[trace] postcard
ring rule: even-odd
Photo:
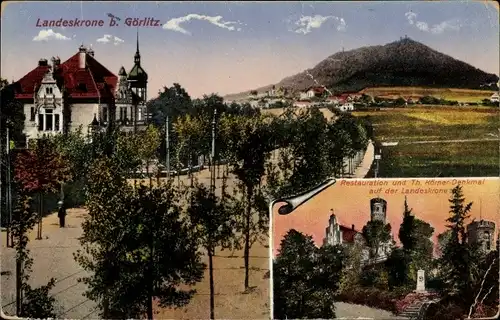
[[[167,1],[89,2],[2,2],[0,112],[0,302],[2,317],[94,319],[168,318],[177,319],[258,319],[308,317],[324,318],[358,316],[348,310],[377,310],[373,317],[413,316],[417,311],[444,320],[444,314],[477,317],[496,313],[498,260],[494,257],[497,235],[497,179],[500,175],[499,41],[498,4],[494,2],[227,2]],[[280,203],[280,214],[270,214],[269,202],[299,196],[305,203]],[[462,192],[465,203],[449,222],[450,200]],[[343,246],[344,236],[359,244],[356,257]],[[281,248],[286,240],[307,243],[308,248]],[[439,249],[439,234],[454,244]],[[475,294],[456,302],[456,292]],[[365,278],[355,278],[360,269]],[[468,264],[475,259],[483,264]]]
[[[446,319],[493,317],[498,310],[498,261],[500,201],[500,180],[496,178],[423,178],[419,179],[395,179],[371,180],[349,179],[329,180],[319,187],[296,197],[276,201],[272,209],[273,289],[273,318],[364,318],[387,319],[411,318],[432,319],[439,317]]]

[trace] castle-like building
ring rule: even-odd
[[[47,59],[40,59],[37,67],[14,83],[15,98],[23,105],[25,117],[24,132],[28,140],[35,139],[43,134],[54,134],[77,130],[81,126],[86,134],[93,130],[101,130],[107,126],[110,121],[116,122],[124,131],[140,130],[145,127],[148,116],[146,109],[148,76],[141,64],[141,57],[139,49],[139,38],[137,34],[137,48],[134,58],[134,64],[128,75],[122,65],[117,76],[96,60],[94,51],[81,45],[78,52],[62,63],[59,57],[52,57],[50,65]]]
[[[467,238],[470,244],[478,244],[480,249],[485,253],[495,250],[495,231],[496,227],[494,222],[481,219],[480,220],[476,220],[467,225]]]
[[[354,224],[350,227],[340,224],[337,217],[334,213],[332,208],[328,225],[325,232],[325,237],[323,240],[323,245],[338,245],[351,246],[357,243],[362,245],[364,248],[362,253],[363,259],[366,263],[370,256],[370,251],[361,232],[355,229]],[[381,198],[374,198],[370,200],[370,217],[371,221],[381,221],[386,225],[387,205],[387,201]],[[377,262],[386,260],[391,253],[394,243],[392,236],[390,241],[380,244],[380,246],[376,257],[372,257],[373,261]]]

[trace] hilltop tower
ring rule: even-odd
[[[387,202],[387,201],[381,198],[377,197],[370,200],[371,219],[372,221],[379,220],[383,222],[384,223],[386,222]]]
[[[485,253],[495,249],[495,241],[494,237],[495,229],[495,223],[491,221],[482,220],[471,222],[467,227],[467,234],[469,243],[476,243],[480,245],[481,249]]]

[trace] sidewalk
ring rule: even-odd
[[[369,171],[373,162],[375,153],[374,143],[370,140],[362,161],[358,167],[357,167],[353,176],[353,178],[365,178]]]
[[[95,309],[95,304],[81,295],[85,290],[86,284],[76,282],[78,278],[86,275],[85,271],[81,268],[73,258],[73,254],[77,249],[81,248],[78,239],[82,235],[81,223],[86,213],[84,209],[68,209],[65,228],[59,228],[57,213],[53,213],[43,219],[42,240],[36,240],[37,225],[30,233],[28,248],[34,261],[30,282],[35,287],[46,284],[52,276],[57,279],[55,286],[51,291],[51,295],[55,297],[58,314],[67,319],[81,319],[88,315]],[[15,315],[15,252],[13,248],[7,248],[5,244],[6,232],[0,232],[1,258],[0,262],[2,274],[1,279],[1,301],[3,311],[8,315]]]

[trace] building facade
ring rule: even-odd
[[[28,141],[44,134],[54,134],[77,130],[81,127],[84,133],[89,133],[92,124],[100,129],[107,127],[109,121],[115,121],[126,131],[143,128],[148,117],[146,110],[147,75],[140,63],[139,43],[137,38],[137,51],[134,58],[134,65],[128,75],[121,67],[118,77],[96,60],[93,49],[80,46],[77,53],[61,64],[60,57],[53,57],[50,64],[47,59],[40,59],[37,67],[14,83],[15,97],[23,106],[25,116],[24,133]]]
[[[323,245],[342,245],[346,246],[353,245],[357,243],[362,243],[365,247],[362,253],[364,263],[368,263],[370,256],[370,250],[367,246],[364,238],[361,232],[356,230],[354,224],[350,227],[342,225],[332,210],[331,211],[328,225],[325,231],[325,237],[323,240]],[[371,221],[381,220],[385,225],[386,221],[387,203],[384,199],[378,198],[370,199],[370,217]],[[395,243],[391,236],[390,240],[379,245],[378,253],[376,257],[371,257],[371,261],[376,262],[385,261],[389,256]]]

